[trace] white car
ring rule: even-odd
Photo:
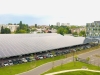
[[[22,58],[22,62],[26,62],[28,61],[24,58]]]
[[[9,65],[13,65],[13,64],[12,60],[8,60],[9,64]]]
[[[9,64],[8,63],[4,63],[4,66],[9,66]]]
[[[47,57],[53,57],[53,54],[49,53],[50,54],[46,54]]]
[[[43,59],[43,56],[37,56],[37,58],[42,59]]]

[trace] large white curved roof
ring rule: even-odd
[[[0,58],[7,57],[15,56],[20,55],[31,53],[39,52],[43,51],[56,49],[59,48],[71,46],[76,45],[83,44],[85,39],[84,37],[78,37],[68,36],[70,35],[66,36],[63,36],[59,34],[54,34],[50,33],[48,34],[0,34]]]

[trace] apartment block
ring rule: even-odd
[[[1,27],[3,26],[3,28],[9,28],[11,31],[12,32],[16,31],[19,26],[19,25],[0,25],[0,33],[1,31]]]
[[[56,25],[59,26],[60,26],[60,22],[57,22]]]

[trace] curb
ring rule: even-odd
[[[45,74],[46,75],[53,75],[61,73],[71,72],[76,71],[85,71],[96,72],[100,72],[99,70],[94,70],[82,69],[73,69],[71,70],[67,70],[56,72]]]
[[[29,72],[38,68],[49,63],[52,63],[52,61],[50,62],[48,62],[37,67],[28,71],[17,74],[14,75],[16,75],[25,74],[23,73]],[[91,52],[98,50],[97,48],[96,50],[94,50],[87,52],[80,54],[77,55],[81,55]],[[69,57],[63,59],[67,59],[72,57],[74,56],[71,56]],[[56,62],[62,60],[62,59],[58,60],[53,61]]]

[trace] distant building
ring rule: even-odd
[[[37,29],[37,33],[42,33],[42,29],[40,28],[39,30],[37,27],[36,31]]]
[[[91,23],[87,23],[86,26],[86,37],[96,38],[100,37],[100,21],[95,21]]]
[[[86,31],[86,28],[85,27],[81,27],[79,28],[75,28],[71,29],[71,33],[77,32],[79,35],[80,31]]]
[[[67,26],[70,26],[70,23],[67,23]]]
[[[57,22],[56,25],[59,26],[60,26],[60,22]]]
[[[9,28],[11,31],[12,32],[16,31],[19,26],[19,25],[2,25],[4,24],[0,25],[0,33],[1,31],[1,27],[3,26],[3,28]]]
[[[61,26],[70,26],[70,23],[61,23]]]
[[[8,25],[7,28],[8,28],[12,31],[10,32],[15,32],[19,26],[20,25]]]

